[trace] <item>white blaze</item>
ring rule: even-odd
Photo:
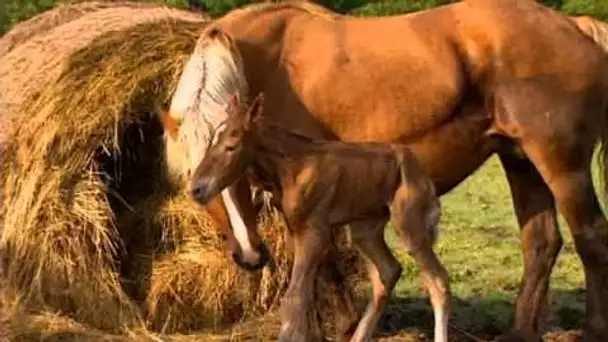
[[[235,238],[239,244],[243,254],[243,261],[250,264],[256,264],[259,260],[259,255],[253,248],[250,241],[246,225],[237,208],[228,189],[224,189],[221,193],[221,195],[226,207]]]

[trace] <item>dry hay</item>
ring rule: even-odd
[[[46,31],[51,30],[58,26],[63,25],[71,21],[76,20],[89,13],[105,9],[118,7],[123,8],[127,7],[138,8],[150,8],[158,6],[154,4],[141,2],[84,2],[70,5],[61,3],[51,10],[42,13],[29,20],[24,21],[17,24],[6,34],[0,42],[0,57],[11,51],[15,46],[24,42],[36,35]]]
[[[0,105],[3,117],[9,119],[17,113],[22,114],[25,103],[37,97],[39,92],[59,77],[64,68],[62,64],[67,56],[91,44],[95,40],[111,31],[119,31],[132,28],[139,24],[161,19],[175,18],[184,23],[194,23],[203,21],[202,15],[167,8],[136,3],[112,4],[93,2],[61,7],[33,18],[16,26],[16,34],[11,29],[0,41],[0,78],[1,82]],[[23,39],[19,40],[20,31]],[[62,18],[67,20],[62,23]]]
[[[44,336],[38,330],[50,329],[45,317],[74,334],[118,334],[138,336],[137,329],[171,332],[189,332],[235,322],[275,307],[288,279],[291,254],[283,236],[284,224],[279,215],[266,204],[260,223],[277,263],[256,274],[241,271],[223,255],[222,242],[206,213],[196,206],[169,181],[163,166],[161,128],[153,112],[154,102],[168,99],[205,20],[196,14],[153,6],[142,7],[117,4],[88,12],[37,32],[13,47],[0,58],[0,110],[9,124],[5,143],[6,155],[1,166],[3,234],[0,243],[4,283],[1,294],[2,322],[12,336]],[[319,312],[332,305],[342,312],[352,312],[352,299],[341,302],[337,292],[351,293],[354,288],[352,282],[339,289],[325,280],[353,271],[352,260],[340,263],[327,262],[323,267],[324,277],[318,278]]]

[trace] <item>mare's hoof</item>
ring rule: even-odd
[[[604,342],[608,340],[608,331],[604,332],[601,332],[589,330],[587,330],[587,329],[583,331],[582,336],[573,334],[570,335],[575,336],[579,337],[578,338],[577,340],[565,340],[563,341],[570,342],[572,341],[577,342]]]
[[[542,342],[542,338],[538,337],[530,337],[526,338],[522,336],[522,334],[517,331],[512,331],[508,333],[501,336],[497,337],[495,341],[498,342]]]

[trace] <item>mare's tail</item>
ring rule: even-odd
[[[588,16],[579,16],[570,18],[578,27],[581,31],[595,42],[608,55],[608,23],[606,23]],[[598,156],[602,179],[604,196],[608,195],[608,127],[605,127],[601,137],[601,142]],[[604,123],[608,125],[608,111],[604,119]]]
[[[608,24],[601,21],[588,16],[578,16],[569,18],[578,26],[581,31],[589,37],[597,44],[608,54]]]

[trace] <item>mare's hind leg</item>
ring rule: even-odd
[[[542,322],[541,317],[546,313],[547,305],[547,295],[551,272],[562,245],[562,239],[558,228],[555,205],[553,195],[534,166],[528,160],[512,155],[502,154],[500,158],[506,173],[511,191],[514,207],[521,230],[520,235],[522,242],[524,265],[524,272],[515,309],[515,331],[503,339],[509,341],[519,340],[530,341],[540,341],[539,326]]]
[[[368,305],[364,314],[359,322],[353,335],[350,342],[360,342],[371,341],[372,336],[378,321],[401,274],[402,269],[400,264],[394,257],[392,253],[386,244],[384,237],[384,230],[387,220],[384,219],[364,220],[350,224],[352,242],[364,258],[366,260],[368,275],[373,286],[373,296]]]
[[[590,341],[605,341],[608,334],[608,223],[601,210],[593,188],[590,166],[593,145],[580,143],[558,150],[547,141],[523,140],[523,147],[525,152],[534,163],[555,196],[558,208],[567,222],[571,231],[577,252],[581,258],[584,268],[587,291],[586,295],[587,323],[585,338]]]
[[[580,87],[578,93],[571,89],[563,89],[559,79],[528,80],[512,83],[496,89],[495,94],[496,100],[495,121],[498,131],[518,142],[528,158],[534,165],[554,196],[557,207],[565,219],[572,234],[576,249],[583,263],[587,290],[586,296],[587,316],[586,338],[592,341],[605,341],[608,334],[608,223],[601,210],[593,188],[590,165],[595,144],[605,127],[604,117],[606,108],[599,89],[594,89],[590,83],[584,93]]]
[[[448,324],[451,298],[448,274],[434,252],[433,247],[437,233],[437,227],[440,211],[440,205],[431,184],[427,186],[419,187],[403,186],[398,190],[391,206],[391,220],[407,251],[421,267],[421,279],[429,293],[435,319],[434,342],[448,342]]]

